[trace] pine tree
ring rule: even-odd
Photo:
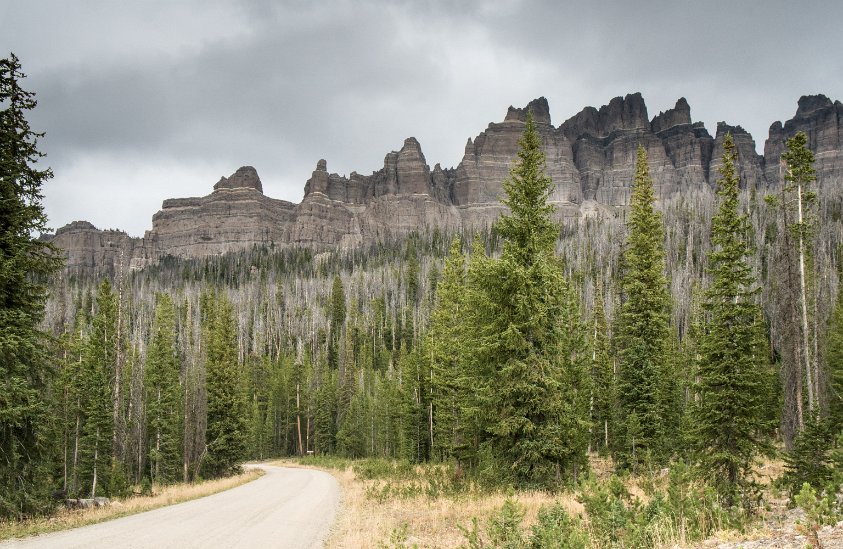
[[[220,293],[206,300],[208,304],[204,312],[206,326],[205,333],[207,353],[206,364],[207,408],[206,455],[202,465],[203,474],[213,477],[230,474],[238,470],[240,462],[246,457],[248,432],[246,421],[248,411],[241,386],[242,380],[238,358],[235,319],[231,303],[225,294]]]
[[[655,196],[645,149],[639,146],[628,224],[629,232],[622,258],[623,270],[621,282],[622,301],[618,330],[619,381],[618,386],[621,436],[617,440],[616,456],[622,464],[635,465],[651,457],[657,461],[662,461],[670,451],[668,440],[669,427],[664,419],[670,415],[665,408],[664,395],[672,393],[674,378],[668,358],[670,300],[665,272],[664,229],[661,214],[654,208]]]
[[[590,448],[603,452],[608,451],[610,442],[613,443],[615,427],[613,419],[617,395],[613,363],[609,351],[609,345],[602,293],[602,288],[598,286],[595,292],[594,308],[591,335],[592,354],[591,369],[591,384],[592,394],[590,402],[591,429]]]
[[[337,369],[339,365],[339,346],[346,315],[346,304],[344,288],[340,276],[337,274],[334,278],[330,298],[330,309],[329,313],[330,321],[329,332],[328,361],[330,368]]]
[[[85,417],[82,429],[80,460],[82,485],[92,498],[107,492],[113,464],[111,460],[113,422],[112,405],[116,353],[117,297],[109,281],[104,279],[98,289],[96,297],[96,313],[93,318],[91,331],[83,362],[83,385],[84,389],[83,408]]]
[[[755,487],[751,476],[755,459],[768,445],[766,439],[765,402],[768,373],[763,343],[765,337],[758,300],[759,288],[749,262],[754,251],[747,239],[750,230],[748,215],[739,213],[739,182],[735,167],[737,155],[731,134],[727,134],[724,143],[724,153],[718,192],[720,199],[719,210],[712,220],[711,239],[713,250],[709,253],[707,270],[711,278],[703,306],[707,319],[701,338],[697,390],[699,401],[695,408],[694,440],[701,470],[709,477],[728,507],[733,506],[741,497],[747,505]]]
[[[465,317],[466,301],[466,267],[460,239],[456,236],[452,242],[449,255],[445,262],[441,281],[437,285],[437,303],[432,313],[431,324],[426,337],[426,356],[430,362],[433,388],[433,451],[436,458],[442,461],[455,460],[457,468],[461,469],[466,456],[466,446],[470,440],[466,433],[467,427],[462,414],[471,386],[463,381],[468,379],[466,352],[468,328]]]
[[[46,510],[50,505],[49,494],[50,482],[48,467],[52,452],[47,388],[53,375],[47,355],[47,336],[38,328],[44,313],[47,278],[58,270],[60,262],[54,249],[34,236],[38,232],[46,232],[46,221],[42,203],[41,187],[53,175],[49,169],[40,169],[37,164],[44,155],[37,149],[37,139],[43,135],[32,131],[25,117],[36,105],[34,94],[20,88],[20,81],[24,78],[18,58],[13,54],[0,61],[0,200],[0,517],[21,517]]]
[[[504,242],[500,260],[487,260],[481,283],[490,307],[478,342],[482,356],[493,372],[486,393],[496,397],[488,399],[486,455],[498,472],[517,484],[552,486],[575,477],[586,464],[585,452],[588,440],[588,384],[584,330],[576,303],[565,279],[561,262],[555,255],[555,245],[560,229],[551,217],[555,207],[547,202],[554,185],[543,172],[545,159],[540,138],[532,114],[528,114],[525,131],[519,143],[518,159],[503,186],[506,196],[502,201],[510,210],[494,226]]]
[[[160,484],[170,483],[178,480],[182,473],[182,417],[183,399],[180,378],[180,367],[176,346],[175,308],[169,294],[159,294],[157,298],[151,341],[147,355],[145,371],[146,417],[148,440],[147,444],[152,482]]]

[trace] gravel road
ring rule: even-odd
[[[267,473],[255,480],[235,488],[202,498],[90,526],[0,544],[0,548],[14,547],[63,548],[205,548],[242,547],[310,548],[322,546],[338,509],[340,492],[338,482],[327,473],[316,470],[257,465]]]

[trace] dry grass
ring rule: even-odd
[[[61,509],[51,517],[43,517],[21,521],[0,521],[0,540],[23,537],[69,529],[101,522],[203,497],[235,487],[255,479],[262,475],[263,471],[256,469],[250,469],[239,475],[192,484],[178,484],[154,488],[153,495],[147,496],[138,496],[120,500],[114,500],[111,505],[96,508],[77,510]]]
[[[478,496],[428,498],[423,496],[407,499],[393,499],[380,503],[366,496],[366,489],[375,482],[359,480],[351,469],[340,472],[333,472],[342,485],[343,496],[340,514],[326,545],[330,548],[372,548],[387,544],[393,532],[406,528],[406,543],[411,546],[445,548],[461,546],[466,541],[458,526],[470,527],[473,516],[482,521],[499,509],[506,497],[500,493]],[[534,522],[540,507],[560,500],[552,495],[540,492],[519,492],[515,498],[525,507],[527,524]],[[582,512],[582,506],[571,497],[563,495],[561,501],[570,512]]]
[[[410,498],[372,498],[372,488],[381,486],[384,480],[361,480],[349,465],[343,469],[322,468],[338,479],[342,489],[341,509],[325,546],[331,549],[392,547],[396,545],[393,541],[404,541],[402,546],[426,548],[444,548],[459,547],[467,542],[458,526],[471,527],[472,518],[477,518],[482,525],[503,506],[506,495],[502,493],[470,493],[466,495],[444,496],[432,499],[422,495]],[[665,532],[663,547],[708,547],[721,542],[758,539],[770,534],[769,521],[782,512],[781,503],[770,495],[770,482],[782,473],[782,463],[778,460],[767,460],[759,464],[755,478],[766,488],[768,501],[772,500],[772,509],[762,513],[765,522],[753,524],[746,531],[723,530],[716,532],[707,541],[684,545],[678,543],[681,538],[676,532]],[[522,492],[515,493],[515,498],[525,511],[525,526],[533,524],[541,507],[560,502],[570,515],[584,515],[584,509],[572,493],[553,494],[542,492]],[[648,479],[642,476],[626,479],[626,486],[630,493],[645,502],[649,499],[642,485],[648,481],[663,489],[667,482],[666,471]],[[605,481],[611,474],[613,467],[610,459],[591,456],[591,468],[596,477]],[[281,461],[278,465],[294,467],[309,467],[292,461]],[[396,540],[389,539],[397,533]]]
[[[366,493],[371,487],[383,485],[383,481],[359,479],[350,466],[345,469],[322,469],[336,477],[342,488],[342,497],[340,511],[325,546],[330,549],[366,549],[392,546],[389,539],[395,532],[402,532],[401,538],[408,547],[416,546],[420,548],[452,548],[462,546],[467,541],[458,526],[470,528],[474,517],[482,523],[501,508],[507,496],[503,493],[473,493],[468,495],[442,496],[432,499],[423,495],[410,498],[389,498],[381,502]],[[583,506],[570,494],[552,494],[544,492],[520,491],[514,497],[525,510],[525,524],[529,525],[535,522],[540,507],[560,502],[572,514],[583,513]],[[292,461],[280,461],[273,464],[291,467],[307,467]]]

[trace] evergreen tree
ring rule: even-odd
[[[206,454],[201,470],[208,476],[214,477],[230,474],[238,469],[240,461],[246,458],[248,433],[246,422],[248,411],[241,386],[242,378],[238,361],[238,351],[235,319],[231,303],[225,294],[221,293],[206,299],[205,327],[207,406]]]
[[[503,201],[510,211],[499,219],[495,227],[504,242],[500,260],[488,260],[480,281],[490,308],[478,342],[480,352],[492,371],[487,390],[488,399],[486,456],[490,466],[516,484],[552,486],[575,477],[586,464],[585,452],[588,441],[588,383],[584,331],[577,306],[563,274],[562,262],[555,256],[555,245],[560,229],[551,217],[555,207],[547,202],[554,185],[543,172],[545,160],[541,141],[532,114],[528,113],[525,131],[519,143],[518,159],[503,186],[506,196]]]
[[[621,436],[617,438],[616,456],[621,464],[635,465],[650,456],[658,462],[663,460],[670,451],[668,436],[671,427],[664,419],[673,415],[665,406],[666,395],[672,394],[675,380],[668,358],[670,300],[665,272],[664,229],[661,214],[654,208],[655,196],[645,149],[639,146],[628,224],[629,231],[622,259],[623,274],[620,283],[622,299],[617,335],[618,341],[619,375],[618,386]]]
[[[182,414],[183,400],[180,379],[180,367],[176,346],[175,308],[169,294],[159,294],[157,299],[150,346],[147,354],[145,371],[146,417],[148,440],[147,445],[149,456],[151,479],[153,483],[164,484],[176,481],[182,476]]]
[[[84,382],[84,356],[88,343],[88,333],[90,321],[85,310],[80,308],[77,313],[75,322],[69,333],[63,334],[61,367],[55,390],[58,394],[58,413],[63,429],[63,447],[62,451],[63,471],[63,489],[69,497],[79,496],[78,472],[81,431],[84,414],[83,403],[86,397]]]
[[[332,288],[330,298],[330,306],[329,315],[330,319],[329,332],[328,361],[330,368],[337,369],[339,365],[339,346],[346,315],[346,304],[344,288],[340,276],[336,275],[333,280]]]
[[[46,510],[50,506],[49,493],[51,481],[48,468],[51,457],[51,421],[47,399],[52,373],[46,350],[47,336],[38,328],[44,314],[47,278],[59,268],[60,262],[54,249],[34,236],[38,232],[46,232],[46,221],[42,203],[41,187],[53,175],[49,169],[39,169],[38,162],[44,155],[37,149],[37,139],[43,135],[32,131],[25,117],[36,105],[34,94],[20,88],[20,81],[24,78],[18,58],[13,54],[0,61],[0,517],[21,517]]]
[[[466,354],[468,328],[465,316],[466,310],[466,267],[460,239],[456,236],[452,242],[449,255],[446,259],[441,280],[437,285],[437,300],[426,339],[426,356],[429,360],[432,373],[433,397],[433,451],[436,458],[442,461],[454,459],[459,470],[467,456],[465,450],[470,438],[466,433],[467,426],[462,415],[472,384],[464,382],[470,379]]]
[[[614,416],[617,396],[613,362],[609,352],[609,345],[602,293],[602,288],[598,286],[595,292],[594,308],[591,333],[592,349],[591,374],[591,384],[592,394],[590,403],[591,429],[591,437],[589,445],[591,449],[596,449],[601,453],[609,450],[610,439],[614,440]]]
[[[735,167],[737,155],[731,134],[727,134],[724,143],[724,153],[718,192],[720,199],[719,210],[712,220],[711,239],[713,248],[708,257],[708,272],[712,280],[702,306],[708,318],[701,337],[697,390],[699,400],[696,406],[694,431],[695,445],[701,470],[710,478],[728,507],[734,505],[740,495],[747,504],[755,486],[751,476],[756,457],[766,448],[765,402],[768,373],[763,343],[765,337],[758,300],[759,288],[749,262],[754,250],[747,240],[749,232],[749,217],[739,213],[739,182]]]
[[[832,446],[835,440],[833,431],[835,427],[828,419],[821,419],[811,416],[806,420],[805,429],[794,439],[793,449],[785,455],[785,472],[781,479],[782,484],[787,488],[792,499],[799,493],[802,486],[806,482],[818,491],[823,490],[832,478],[838,464],[834,463]]]
[[[92,326],[83,364],[83,384],[84,390],[83,409],[85,417],[82,429],[80,460],[82,486],[92,498],[107,492],[113,465],[111,459],[113,425],[112,406],[116,353],[117,297],[109,281],[104,279],[98,289],[96,297],[96,313],[92,320]]]

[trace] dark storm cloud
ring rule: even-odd
[[[244,164],[256,165],[269,195],[297,201],[317,159],[326,157],[330,171],[367,173],[380,167],[385,154],[411,135],[418,137],[429,162],[452,166],[460,160],[465,140],[502,117],[508,104],[521,105],[540,95],[547,96],[557,125],[586,105],[601,106],[614,96],[641,90],[652,116],[686,96],[695,120],[703,120],[712,132],[718,119],[746,126],[762,146],[770,122],[792,116],[799,95],[820,92],[843,99],[838,25],[843,12],[838,2],[626,2],[296,1],[68,2],[56,0],[0,3],[0,52],[16,51],[30,76],[24,85],[38,94],[39,107],[31,117],[34,126],[49,133],[42,143],[57,177],[46,188],[46,205],[54,226],[84,217],[101,226],[121,226],[139,235],[164,197],[206,194],[215,180]]]

